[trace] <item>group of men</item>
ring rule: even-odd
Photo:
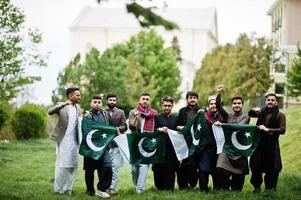
[[[264,174],[265,190],[276,190],[279,173],[281,169],[281,161],[279,145],[279,136],[285,133],[286,125],[285,115],[278,108],[276,95],[271,93],[266,95],[266,105],[262,108],[252,108],[248,114],[242,113],[243,103],[242,97],[232,97],[232,111],[228,112],[223,106],[221,96],[224,87],[221,85],[217,87],[217,94],[208,97],[208,104],[205,110],[205,116],[208,127],[208,142],[198,145],[194,153],[179,162],[167,133],[168,129],[181,131],[189,119],[201,111],[198,102],[198,94],[194,91],[187,92],[186,97],[187,105],[179,110],[178,116],[171,113],[174,105],[173,97],[167,96],[162,97],[162,112],[158,114],[151,106],[151,97],[149,93],[141,93],[137,107],[130,111],[127,125],[124,111],[116,107],[118,98],[116,94],[111,93],[106,96],[107,108],[102,108],[102,96],[96,95],[91,98],[90,111],[85,115],[100,124],[106,124],[116,127],[119,134],[126,133],[128,126],[132,134],[161,132],[165,138],[165,162],[152,165],[155,187],[159,190],[174,191],[176,176],[179,190],[194,188],[199,181],[200,192],[208,192],[209,174],[212,178],[213,189],[222,190],[241,191],[244,184],[245,176],[249,171],[248,157],[239,156],[230,156],[223,152],[219,154],[216,153],[216,144],[213,134],[212,125],[221,125],[221,123],[240,124],[248,124],[251,117],[257,117],[258,132],[261,137],[259,145],[250,158],[250,167],[252,172],[251,183],[254,187],[254,192],[260,192]],[[54,189],[55,193],[71,193],[78,162],[78,141],[76,135],[77,120],[80,114],[80,108],[78,104],[80,100],[80,89],[75,87],[66,89],[68,100],[49,109],[48,114],[59,114],[59,119],[57,125],[49,137],[57,143]],[[117,144],[113,140],[103,155],[97,160],[84,156],[84,163],[86,190],[86,195],[96,195],[106,198],[118,194],[115,190],[119,177],[119,169],[122,163],[122,156]],[[138,194],[142,193],[145,187],[149,166],[148,164],[131,164],[132,179]],[[99,181],[95,192],[94,188],[94,173],[97,169]],[[188,146],[192,143],[191,138],[185,137]]]

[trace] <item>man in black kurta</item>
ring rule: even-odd
[[[276,95],[272,93],[266,95],[265,107],[261,108],[256,107],[251,109],[248,113],[250,117],[258,117],[257,123],[260,134],[261,132],[261,137],[259,145],[255,151],[250,158],[250,165],[252,173],[250,182],[254,187],[254,192],[260,192],[260,187],[263,181],[262,173],[265,173],[264,180],[266,190],[276,190],[279,173],[282,168],[279,143],[279,136],[285,133],[286,127],[286,119],[284,114],[278,110]]]
[[[165,142],[166,147],[165,158],[165,162],[163,163],[153,165],[154,181],[155,185],[158,190],[173,190],[175,181],[175,174],[179,163],[176,156],[175,152],[170,139],[167,133],[167,129],[176,130],[177,124],[177,116],[170,114],[173,107],[173,98],[168,96],[162,97],[162,106],[163,112],[156,116],[155,121],[155,129],[160,132],[162,132],[165,136]]]
[[[187,158],[181,161],[181,162],[177,171],[177,182],[180,190],[185,189],[190,189],[194,188],[197,184],[198,178],[198,165],[197,158],[196,154],[192,154],[194,155],[191,155]],[[199,111],[199,107],[197,103],[198,101],[198,94],[194,91],[187,91],[186,96],[187,106],[184,107],[179,110],[178,123],[177,129],[180,130],[184,127],[189,119]],[[192,140],[191,136],[184,136],[188,146],[192,145]]]

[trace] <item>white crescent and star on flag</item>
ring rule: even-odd
[[[143,139],[142,137],[138,143],[138,149],[141,154],[145,157],[150,157],[154,155],[156,153],[157,149],[156,147],[154,150],[150,152],[146,152],[142,146],[143,141],[147,138],[145,137],[143,137]],[[153,139],[151,140],[153,144],[157,142],[155,138],[151,138]]]
[[[252,143],[249,145],[243,145],[239,143],[237,139],[237,135],[239,131],[233,131],[231,137],[231,141],[234,147],[240,150],[245,150],[249,149],[252,145]],[[251,137],[251,136],[250,132],[246,132],[244,135],[246,138]]]
[[[100,130],[92,130],[87,134],[86,138],[86,142],[89,148],[92,149],[92,150],[97,152],[102,151],[105,147],[106,146],[99,147],[95,146],[92,141],[92,138],[93,134],[97,132],[98,131]],[[104,133],[101,135],[103,139],[107,137],[107,135],[108,134]]]

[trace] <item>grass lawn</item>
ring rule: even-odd
[[[41,139],[39,140],[19,141],[11,142],[8,144],[0,144],[0,200],[25,200],[71,199],[97,199],[100,197],[89,197],[85,195],[84,171],[82,169],[82,157],[78,169],[74,187],[74,191],[72,195],[57,195],[53,193],[54,161],[55,163],[55,144],[47,139]],[[159,192],[154,188],[151,169],[149,172],[145,194],[137,195],[131,179],[130,170],[129,166],[123,166],[120,181],[117,188],[119,195],[110,199],[129,199],[133,200],[138,199],[185,199],[190,200],[194,199],[213,200],[224,199],[222,200],[249,199],[259,200],[274,199],[301,199],[301,145],[298,143],[301,142],[301,109],[294,109],[286,112],[287,116],[287,131],[286,135],[280,137],[283,163],[283,169],[280,175],[277,192],[264,192],[257,194],[252,194],[252,187],[249,182],[250,174],[246,179],[243,191],[239,193],[231,192],[211,192],[208,194],[203,194],[199,192],[198,188],[192,191],[180,191],[177,189],[173,192]]]

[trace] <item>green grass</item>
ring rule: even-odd
[[[74,193],[70,196],[53,194],[54,161],[55,163],[55,144],[46,138],[39,140],[35,140],[12,142],[8,144],[0,144],[0,200],[20,200],[55,199],[59,200],[64,199],[70,200],[97,199],[100,197],[89,197],[84,194],[85,190],[84,173],[82,169],[82,157],[80,162],[74,186]],[[145,194],[139,195],[135,194],[135,189],[131,179],[130,170],[129,166],[123,166],[120,181],[118,185],[118,189],[119,195],[111,199],[129,199],[133,200],[138,199],[174,199],[189,200],[194,199],[215,200],[224,199],[222,200],[249,199],[253,200],[282,199],[301,199],[301,145],[298,143],[301,142],[301,108],[286,111],[287,119],[287,131],[285,135],[280,137],[282,158],[283,162],[283,169],[280,175],[277,192],[263,192],[256,195],[252,193],[252,187],[249,182],[250,174],[246,179],[243,191],[239,193],[231,192],[211,192],[205,195],[199,192],[198,187],[192,191],[179,191],[177,188],[173,193],[167,192],[158,192],[153,185],[152,171],[149,172]]]

